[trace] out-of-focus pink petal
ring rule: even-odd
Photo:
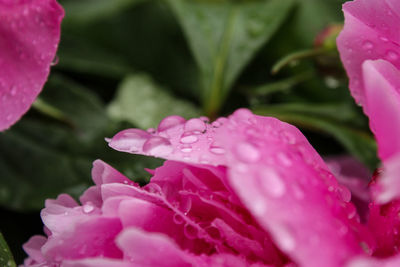
[[[23,248],[28,255],[34,262],[39,263],[44,262],[45,260],[41,251],[42,246],[46,243],[47,239],[46,237],[37,235],[30,238],[28,242],[23,245]]]
[[[377,258],[365,257],[357,258],[353,260],[348,264],[344,267],[396,267],[400,266],[400,256],[398,255],[393,257],[382,259]]]
[[[169,238],[166,235],[146,232],[133,228],[126,229],[121,233],[117,239],[117,243],[124,254],[124,258],[129,261],[132,262],[133,266],[154,266],[167,267],[183,266],[191,267],[195,262],[194,254],[192,257],[188,254],[184,252]]]
[[[397,0],[356,0],[350,1],[344,4],[343,9],[345,17],[345,25],[343,30],[337,40],[337,43],[341,58],[350,79],[350,85],[351,93],[358,103],[364,104],[364,88],[365,84],[362,73],[362,65],[365,60],[385,59],[393,64],[400,69],[400,37],[398,33],[400,30],[400,6]]]
[[[300,132],[294,127],[273,118],[256,116],[245,110],[238,110],[231,116],[222,131],[215,137],[227,151],[226,155],[228,162],[228,176],[231,184],[247,208],[264,228],[269,231],[280,249],[287,253],[294,261],[302,266],[328,266],[337,267],[342,266],[352,257],[363,253],[360,243],[365,245],[370,242],[367,231],[360,225],[354,206],[346,201],[337,182],[323,161]]]
[[[378,144],[379,157],[383,160],[383,174],[377,182],[377,186],[374,192],[374,196],[379,203],[386,203],[400,196],[400,190],[398,184],[400,184],[399,166],[400,150],[400,118],[397,114],[400,114],[400,71],[387,61],[380,60],[374,61],[366,61],[363,65],[363,74],[365,86],[365,99],[364,112],[368,115],[371,129],[374,133]]]
[[[54,0],[0,0],[0,67],[1,71],[0,76],[0,131],[6,129],[16,122],[29,108],[41,90],[48,77],[51,63],[54,59],[60,38],[60,27],[64,12],[60,5]]]
[[[379,155],[383,161],[400,152],[400,139],[398,138],[400,134],[400,91],[400,71],[395,68],[389,61],[379,60],[375,61],[366,61],[363,65],[363,73],[365,88],[365,101],[364,112],[369,116],[371,130],[374,132],[378,145]]]
[[[328,166],[337,179],[339,183],[343,186],[343,190],[349,189],[351,193],[351,202],[355,205],[360,216],[362,222],[365,222],[367,220],[368,212],[368,205],[371,200],[371,195],[368,186],[369,181],[371,180],[372,174],[364,165],[354,158],[349,156],[335,156],[333,157],[329,157],[325,159]]]
[[[386,257],[394,255],[398,253],[398,248],[400,245],[400,219],[399,215],[400,209],[400,202],[397,200],[385,205],[381,205],[374,203],[370,203],[370,211],[368,223],[368,226],[375,239],[377,243],[377,247],[374,251],[373,255],[377,257]]]
[[[117,234],[121,231],[122,227],[118,219],[112,218],[108,218],[97,216],[87,216],[87,218],[79,220],[72,224],[69,228],[65,227],[63,231],[49,237],[48,242],[43,246],[42,250],[46,257],[55,261],[62,259],[76,259],[100,256],[112,258],[121,258],[121,251],[116,246],[114,239]]]
[[[93,162],[92,174],[92,178],[96,185],[106,184],[111,183],[116,183],[133,184],[133,182],[131,181],[122,174],[106,163],[101,160],[97,160]]]
[[[87,259],[67,261],[66,261],[62,263],[61,267],[132,267],[135,266],[128,262],[122,260],[118,260],[102,258],[91,258]]]

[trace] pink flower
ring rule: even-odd
[[[55,56],[60,37],[60,25],[64,14],[63,10],[55,0],[0,0],[0,116],[0,131],[7,129],[18,120],[29,108],[41,90],[48,76],[50,70],[50,66]]]
[[[90,188],[80,197],[80,205],[67,195],[60,195],[57,200],[48,200],[41,214],[48,237],[35,236],[23,247],[29,256],[24,266],[277,266],[340,267],[355,256],[371,252],[375,245],[366,227],[361,225],[355,207],[350,201],[350,192],[343,186],[339,185],[323,161],[300,132],[294,127],[273,118],[253,115],[250,111],[242,109],[227,118],[221,118],[210,124],[203,119],[192,119],[187,121],[177,116],[167,117],[160,123],[156,132],[148,132],[136,129],[124,130],[109,140],[109,145],[120,151],[155,156],[167,159],[162,166],[150,172],[153,176],[149,184],[143,187],[138,186],[108,165],[100,161],[95,161],[92,176],[96,185]]]

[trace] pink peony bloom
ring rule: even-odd
[[[0,0],[0,116],[0,131],[7,129],[17,121],[29,108],[41,90],[48,76],[50,69],[50,65],[54,58],[60,38],[60,27],[61,21],[64,15],[64,11],[55,0]]]
[[[105,163],[96,160],[92,173],[95,184],[82,195],[79,204],[67,195],[61,195],[55,200],[48,200],[41,214],[47,237],[35,236],[23,247],[30,257],[25,262],[25,266],[239,266],[275,266],[340,267],[354,257],[371,253],[376,246],[365,226],[361,225],[355,207],[350,201],[350,193],[346,187],[339,185],[323,161],[301,133],[294,127],[273,118],[257,116],[243,109],[226,118],[221,118],[210,124],[202,119],[185,120],[176,116],[166,117],[154,133],[131,128],[121,132],[108,141],[110,146],[120,151],[161,157],[167,159],[162,166],[151,172],[153,176],[149,184],[141,188]]]

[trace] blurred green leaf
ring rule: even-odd
[[[115,98],[110,104],[108,108],[109,115],[114,119],[128,121],[141,128],[145,128],[156,127],[160,120],[169,115],[179,115],[188,118],[199,116],[200,113],[198,109],[190,102],[178,99],[168,93],[162,88],[157,85],[149,76],[142,74],[128,76],[121,84]]]
[[[62,76],[53,75],[46,87],[41,95],[42,103],[35,107],[40,109],[41,114],[29,114],[9,130],[0,134],[0,205],[15,210],[33,210],[42,208],[46,198],[53,198],[62,193],[68,193],[76,197],[92,184],[90,177],[92,162],[99,158],[114,166],[120,171],[138,181],[143,181],[149,177],[143,168],[154,168],[160,165],[162,161],[154,159],[117,152],[108,147],[104,139],[115,134],[124,127],[108,118],[104,106],[96,95],[86,88]],[[53,116],[56,110],[58,116]]]
[[[61,2],[65,10],[66,14],[65,21],[62,23],[67,24],[87,23],[102,17],[109,16],[131,5],[137,4],[144,1],[144,0],[86,0],[78,0],[80,1],[72,0],[65,0]]]
[[[105,111],[104,106],[99,97],[88,89],[61,75],[52,75],[47,84],[45,89],[38,99],[34,104],[35,107],[48,115],[61,120],[73,128],[79,137],[86,139],[89,139],[103,130],[109,124],[109,120]]]
[[[269,40],[281,24],[295,2],[291,0],[268,0],[234,3],[226,1],[221,2],[174,0],[167,1],[176,15],[182,26],[198,65],[203,75],[203,86],[204,92],[203,101],[206,113],[212,117],[218,112],[233,83],[242,70],[261,46]]]
[[[274,116],[281,120],[306,129],[324,133],[332,136],[338,141],[351,153],[372,169],[376,168],[378,161],[376,154],[376,144],[374,139],[370,133],[361,130],[348,123],[344,123],[347,121],[352,122],[352,117],[351,112],[345,110],[345,107],[341,106],[317,106],[319,105],[301,103],[297,105],[286,105],[262,107],[255,108],[254,111],[257,114],[267,116]]]
[[[0,266],[7,267],[16,267],[16,264],[9,248],[1,232],[0,234]]]

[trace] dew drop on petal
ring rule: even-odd
[[[279,246],[283,251],[288,252],[292,251],[296,247],[296,243],[295,240],[292,235],[288,229],[282,225],[276,224],[272,225],[270,225],[271,231],[272,232],[276,242],[277,242]]]
[[[368,41],[364,41],[362,45],[363,49],[367,50],[371,50],[374,46],[372,42]]]
[[[173,116],[169,116],[163,119],[159,124],[157,130],[160,132],[165,131],[169,129],[182,124],[185,123],[185,119],[183,117],[174,115]]]
[[[181,146],[181,152],[185,153],[189,153],[192,152],[192,146],[189,144],[185,144]]]
[[[179,224],[181,224],[185,221],[183,217],[180,215],[176,213],[173,215],[173,219],[174,223]]]
[[[211,144],[210,149],[209,149],[211,153],[215,154],[220,155],[225,153],[225,149],[220,146],[217,142],[215,142]]]
[[[169,140],[165,138],[158,136],[153,136],[145,142],[143,146],[143,152],[147,153],[147,154],[155,156],[166,156],[170,154],[173,150],[173,148]]]
[[[233,114],[233,116],[242,120],[247,120],[253,117],[254,116],[252,112],[250,110],[242,108],[243,109],[240,109],[236,110]]]
[[[83,208],[83,212],[89,214],[87,213],[91,213],[94,209],[94,206],[89,202],[85,204],[84,204],[82,208]]]
[[[186,237],[190,239],[194,239],[198,237],[198,232],[197,228],[189,224],[186,224],[184,227],[184,233]]]
[[[160,186],[154,183],[150,183],[146,185],[145,188],[149,193],[157,194],[161,194],[162,190]]]
[[[198,136],[193,132],[184,132],[181,137],[180,140],[180,142],[186,144],[190,144],[194,143],[198,141]]]
[[[188,120],[185,124],[184,128],[185,132],[192,132],[197,131],[195,132],[200,132],[200,133],[205,131],[206,129],[206,125],[204,121],[200,119],[196,118],[195,118]]]
[[[286,187],[284,183],[279,175],[275,170],[267,168],[264,168],[260,173],[259,179],[261,184],[263,187],[271,196],[276,197],[280,197],[284,195],[286,191]]]
[[[260,153],[258,149],[253,145],[247,142],[240,142],[236,147],[236,154],[240,161],[247,162],[249,163],[258,161],[260,158]]]
[[[11,86],[10,90],[10,94],[13,96],[15,96],[17,92],[17,90],[16,86]]]
[[[387,59],[393,61],[395,61],[399,59],[399,55],[394,51],[393,50],[389,50],[388,52],[387,50],[386,57]]]
[[[145,131],[138,129],[128,129],[119,133],[113,138],[109,144],[111,147],[117,150],[122,151],[136,152],[140,150],[145,142],[150,138],[150,134]]]

